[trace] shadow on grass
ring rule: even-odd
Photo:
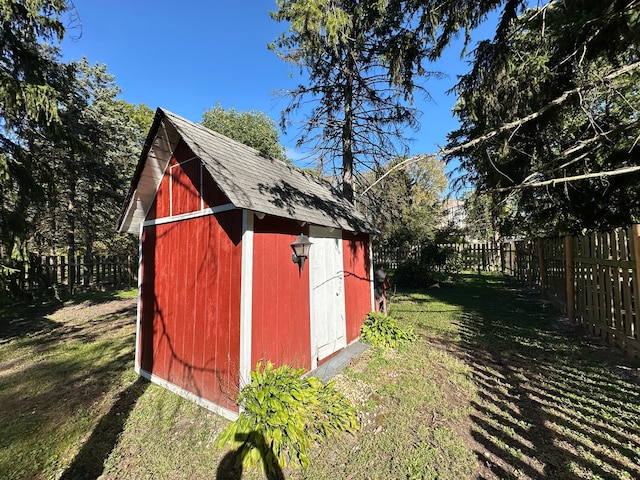
[[[32,336],[36,334],[46,334],[59,327],[58,323],[46,318],[68,305],[84,305],[89,306],[103,304],[111,301],[126,299],[122,295],[123,290],[106,290],[108,291],[89,292],[59,299],[53,298],[28,304],[18,304],[0,308],[0,344],[23,337]],[[121,311],[116,313],[130,313],[130,311]],[[131,312],[136,311],[134,306]]]
[[[70,465],[59,478],[63,480],[85,480],[98,478],[104,472],[104,464],[116,445],[120,435],[124,430],[126,422],[137,401],[145,391],[149,382],[140,376],[137,381],[122,391],[108,413],[102,417],[83,446]]]
[[[259,452],[261,463],[267,480],[284,480],[284,476],[277,459],[274,453],[266,441],[263,435],[256,431],[253,431],[249,434],[242,434],[236,435],[236,441],[244,441],[244,444],[226,454],[221,461],[217,469],[216,480],[241,480],[243,472],[243,463],[245,456],[250,454],[250,452],[254,447]]]
[[[448,304],[463,307],[459,326],[465,361],[470,364],[479,395],[473,405],[472,434],[477,443],[476,452],[484,471],[480,478],[640,478],[640,383],[637,375],[639,362],[597,339],[587,336],[582,329],[569,323],[556,309],[531,292],[521,289],[508,279],[495,275],[469,275],[462,278],[459,284],[428,292],[430,296]]]
[[[19,307],[12,310],[6,309],[0,313],[0,344],[11,341],[17,338],[31,336],[39,333],[46,334],[54,329],[59,325],[55,322],[50,320],[46,317],[62,307],[60,303],[34,307]]]
[[[134,310],[117,304],[95,312],[95,318],[86,318],[83,306],[74,310],[72,319],[61,316],[58,322],[46,317],[61,307],[56,305],[35,307],[0,319],[0,431],[0,478],[39,478],[60,467],[67,452],[83,439],[81,451],[63,478],[96,478],[94,474],[104,461],[103,455],[109,453],[133,403],[144,390],[146,385],[123,380],[123,373],[132,368],[135,326]],[[122,390],[110,411],[100,420],[100,405],[105,405],[106,394]],[[97,423],[96,431],[90,430]]]

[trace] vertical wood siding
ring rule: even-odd
[[[348,232],[343,232],[344,281],[345,285],[346,311],[346,323],[347,343],[350,343],[358,337],[365,317],[371,310],[372,301],[371,296],[371,281],[370,277],[371,263],[369,244],[369,236],[365,234],[355,234]]]
[[[202,209],[229,203],[229,199],[223,194],[210,175],[201,165],[201,161],[197,159],[189,148],[184,142],[180,141],[161,181],[153,203],[146,217],[147,220],[164,218],[181,214],[195,212]]]
[[[200,397],[230,410],[237,411],[235,400],[238,390],[240,295],[240,284],[242,216],[239,210],[167,224],[147,227],[143,231],[143,271],[141,316],[140,365],[142,369]]]
[[[198,211],[201,209],[201,198],[200,194],[201,184],[201,175],[200,160],[196,158],[183,159],[180,163],[174,163],[173,158],[169,168],[171,195],[171,216]]]
[[[277,365],[287,364],[294,367],[311,369],[309,282],[309,263],[305,264],[305,270],[299,274],[297,265],[292,262],[290,245],[300,233],[308,233],[308,229],[299,226],[297,222],[269,217],[265,217],[262,221],[256,218],[254,227],[253,294],[252,310],[253,314],[252,337],[252,368],[259,360],[270,361]]]

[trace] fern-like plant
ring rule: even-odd
[[[364,323],[361,328],[361,340],[366,343],[384,348],[396,348],[413,341],[416,340],[417,336],[412,327],[402,328],[396,319],[386,315],[379,313],[370,312],[365,319]]]
[[[341,431],[353,432],[358,426],[354,408],[346,398],[335,390],[333,383],[324,384],[315,377],[302,378],[305,369],[294,369],[288,366],[275,367],[269,361],[263,366],[259,361],[251,375],[251,383],[245,386],[240,393],[237,401],[244,407],[238,419],[221,432],[216,441],[220,447],[230,444],[238,453],[237,458],[247,469],[260,465],[264,471],[271,473],[287,466],[307,468],[309,462],[308,450],[312,443]]]

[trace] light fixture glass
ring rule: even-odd
[[[292,257],[292,261],[299,264],[299,267],[301,271],[303,270],[305,261],[309,254],[310,248],[312,244],[307,236],[301,233],[290,245],[293,251]]]

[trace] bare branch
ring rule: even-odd
[[[597,85],[595,81],[589,85],[579,87],[566,91],[543,107],[537,111],[531,114],[514,121],[506,123],[500,127],[464,143],[447,149],[441,149],[437,153],[416,155],[408,158],[403,161],[396,164],[360,194],[363,195],[383,179],[394,171],[408,164],[416,162],[426,158],[437,157],[442,157],[462,152],[475,146],[500,134],[523,125],[542,116],[551,109],[563,103],[582,90]],[[601,81],[609,81],[640,68],[640,61],[639,61],[615,70],[604,76]]]
[[[633,173],[640,171],[640,166],[630,166],[610,171],[598,172],[567,177],[562,177],[539,182],[527,183],[523,183],[510,187],[491,189],[486,191],[501,193],[502,192],[511,192],[528,188],[559,184],[574,181],[595,178],[604,178]]]

